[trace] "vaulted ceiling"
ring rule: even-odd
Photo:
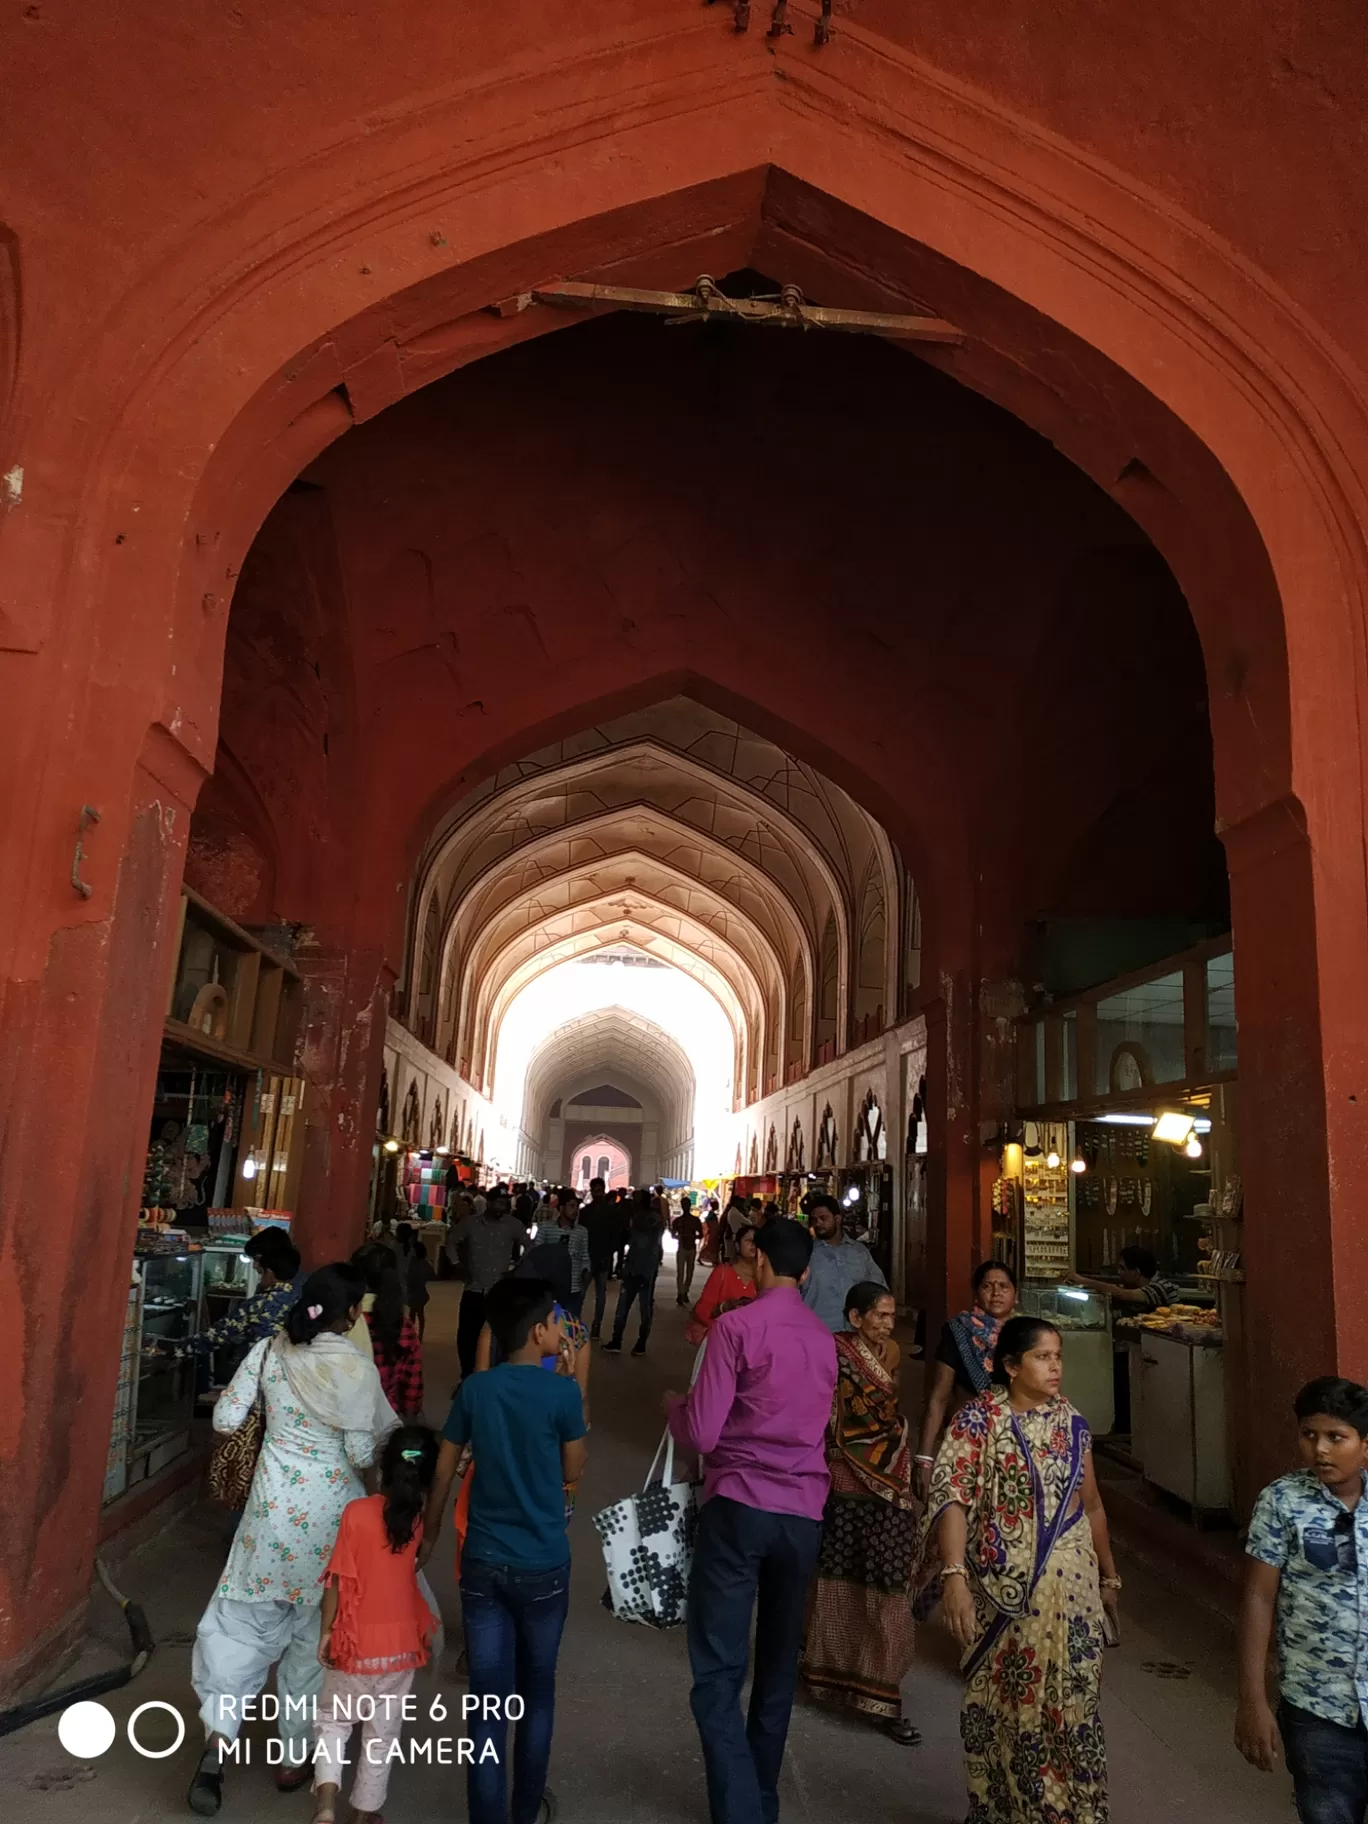
[[[795,1071],[894,1018],[916,973],[916,910],[905,868],[883,829],[830,780],[733,720],[689,698],[679,697],[595,726],[508,765],[457,804],[436,828],[419,865],[411,913],[409,1016],[418,1032],[480,1086],[491,1082],[500,1023],[518,993],[548,968],[605,949],[629,949],[681,969],[699,981],[721,1005],[733,1030],[738,1101],[753,1100]]]

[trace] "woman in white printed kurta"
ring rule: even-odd
[[[311,1778],[311,1708],[323,1681],[318,1649],[323,1580],[346,1504],[364,1493],[359,1473],[373,1463],[383,1439],[400,1423],[383,1395],[377,1370],[346,1338],[359,1313],[359,1293],[348,1273],[325,1267],[308,1280],[282,1334],[253,1347],[214,1409],[215,1430],[230,1435],[243,1425],[260,1395],[266,1429],[245,1511],[218,1587],[199,1624],[191,1669],[208,1745],[189,1792],[191,1809],[213,1817],[221,1807],[223,1775],[222,1746],[236,1740],[244,1701],[259,1696],[274,1664],[285,1758],[275,1777],[282,1790],[292,1790]]]
[[[359,1472],[371,1466],[377,1450],[374,1432],[341,1432],[312,1417],[292,1392],[279,1356],[264,1342],[253,1347],[215,1407],[214,1429],[230,1434],[244,1424],[257,1398],[258,1377],[265,1404],[265,1436],[246,1508],[218,1589],[219,1596],[247,1602],[282,1601],[299,1606],[321,1603],[323,1573],[331,1556],[344,1505],[366,1493]]]

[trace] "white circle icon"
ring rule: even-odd
[[[159,1700],[150,1700],[138,1706],[130,1716],[126,1727],[129,1741],[139,1755],[150,1760],[168,1758],[177,1753],[185,1739],[186,1727],[183,1716],[172,1704]],[[137,1740],[135,1729],[139,1719],[148,1713],[157,1711],[167,1713],[174,1719],[177,1729],[175,1740],[166,1749],[156,1750],[145,1747]]]
[[[92,1760],[105,1754],[112,1745],[117,1731],[114,1717],[104,1705],[93,1701],[83,1701],[69,1707],[61,1714],[58,1724],[58,1735],[61,1746],[77,1760]]]

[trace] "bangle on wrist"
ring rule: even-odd
[[[939,1575],[942,1583],[952,1577],[967,1578],[967,1568],[964,1564],[960,1563],[943,1567]]]
[[[1121,1591],[1123,1587],[1122,1580],[1118,1575],[1099,1577],[1099,1587],[1104,1590]]]
[[[914,1460],[918,1464],[922,1464],[934,1466],[935,1458],[925,1455],[917,1455]]]

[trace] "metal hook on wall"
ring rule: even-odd
[[[88,805],[82,807],[71,873],[71,885],[83,899],[89,899],[93,893],[93,887],[81,877],[80,871],[85,857],[82,838],[89,827],[100,822],[100,812]]]

